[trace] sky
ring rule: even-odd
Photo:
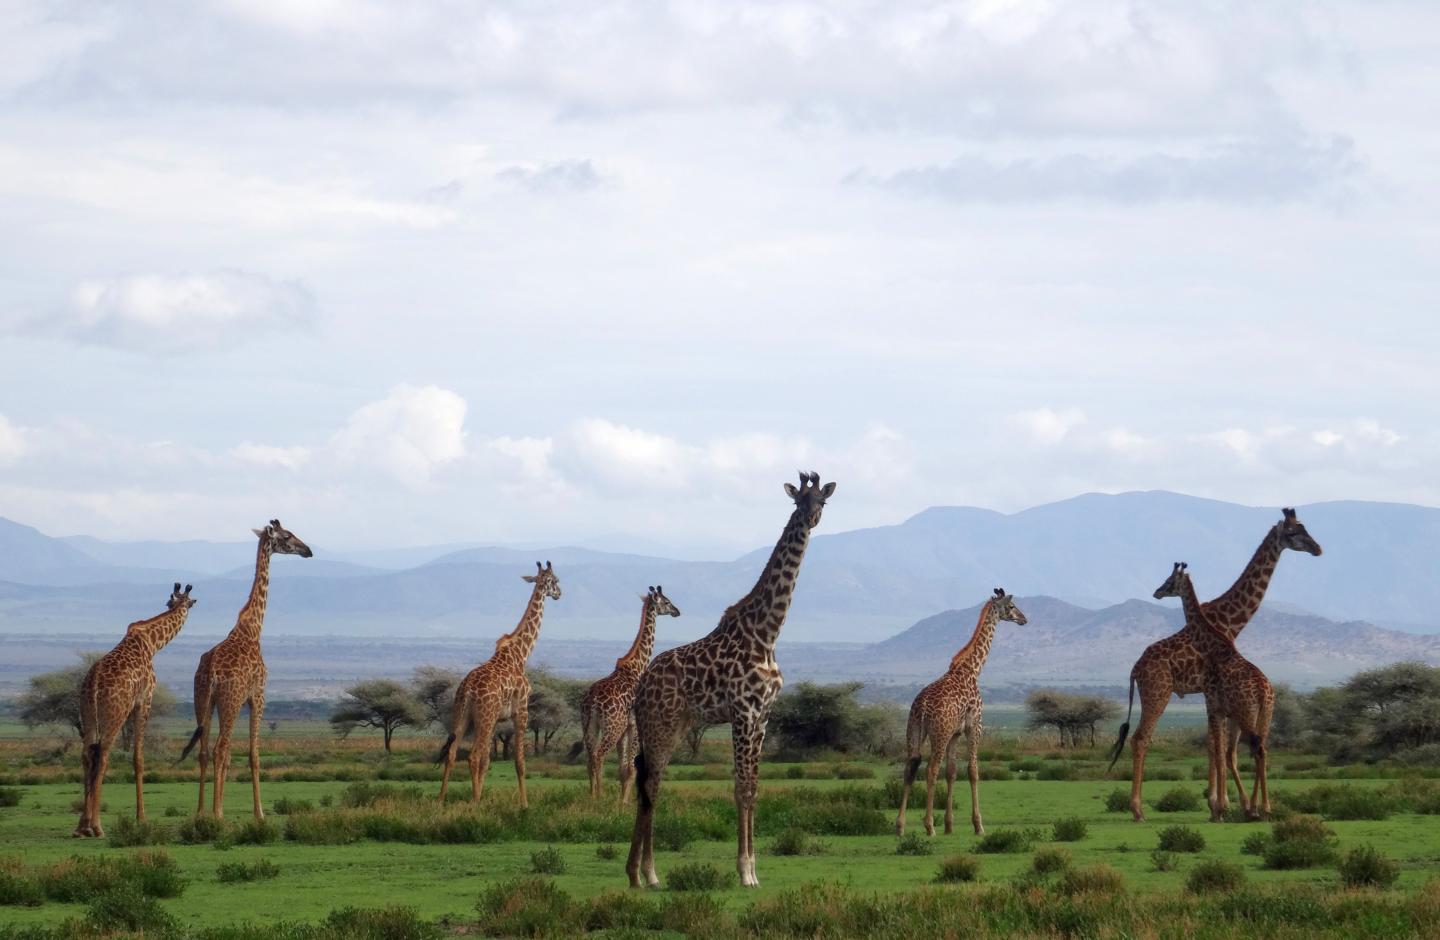
[[[1435,407],[1440,386],[1440,6],[1423,2],[751,2],[409,3],[302,0],[85,4],[0,0],[0,514],[57,535],[237,540],[272,516],[312,543],[348,548],[459,542],[629,545],[720,557],[772,541],[790,509],[780,487],[804,469],[839,484],[821,525],[833,531],[894,522],[933,504],[969,504],[1010,511],[1084,492],[1160,488],[1260,505],[1363,498],[1440,505]]]

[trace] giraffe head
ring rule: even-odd
[[[1276,527],[1281,549],[1290,549],[1318,556],[1322,555],[1322,548],[1309,534],[1304,525],[1297,518],[1296,510],[1292,508],[1283,508],[1282,519]]]
[[[561,590],[558,579],[554,572],[548,559],[543,566],[537,560],[537,575],[522,575],[523,580],[536,585],[536,590],[545,596],[558,601],[561,597]]]
[[[166,606],[168,610],[174,610],[178,607],[186,611],[196,603],[196,599],[189,596],[194,585],[186,584],[182,592],[180,582],[174,582],[172,592]]]
[[[801,512],[807,527],[812,529],[819,524],[825,503],[835,490],[836,485],[833,481],[822,486],[818,474],[812,471],[811,473],[799,472],[800,488],[788,483],[784,485],[785,492],[795,501],[797,510]]]
[[[1153,592],[1153,596],[1156,600],[1171,597],[1181,597],[1183,581],[1189,577],[1187,569],[1188,565],[1183,562],[1175,562],[1171,573],[1164,583]]]
[[[278,519],[272,519],[264,529],[256,529],[252,530],[261,540],[267,540],[271,551],[274,553],[298,555],[305,558],[312,557],[312,551],[308,546],[291,532],[283,527]]]
[[[681,617],[681,610],[663,593],[663,586],[650,586],[647,597],[651,600],[653,612],[657,615],[666,615],[674,617]]]
[[[1007,594],[1003,588],[997,587],[994,590],[994,596],[990,603],[996,608],[997,620],[1004,620],[1020,625],[1028,624],[1027,618],[1015,603],[1013,595]]]

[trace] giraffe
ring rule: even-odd
[[[743,886],[757,887],[753,838],[758,768],[770,707],[782,688],[783,678],[774,658],[775,645],[786,616],[811,530],[818,525],[826,502],[835,490],[835,482],[821,485],[819,475],[800,473],[800,488],[788,483],[783,488],[796,505],[753,590],[723,613],[718,624],[706,637],[659,654],[644,672],[636,689],[634,711],[640,747],[635,761],[638,787],[637,814],[626,868],[632,888],[659,885],[653,858],[653,815],[664,773],[680,736],[694,723],[731,724],[738,836],[737,869]]]
[[[198,743],[199,785],[196,815],[204,813],[207,766],[212,756],[208,745],[212,717],[218,712],[220,728],[213,752],[213,816],[223,819],[223,792],[230,767],[232,731],[242,706],[249,702],[249,758],[254,818],[263,819],[259,772],[259,730],[264,707],[267,672],[259,642],[268,600],[271,555],[291,554],[310,559],[313,553],[306,544],[282,526],[278,519],[271,519],[264,529],[252,529],[258,539],[255,573],[250,594],[238,614],[236,623],[225,639],[201,656],[194,679],[194,704],[197,727],[179,757],[182,761]]]
[[[515,765],[520,808],[528,807],[525,782],[525,738],[531,685],[525,675],[525,666],[542,626],[545,598],[561,599],[560,584],[549,561],[542,566],[537,560],[537,574],[521,576],[533,585],[530,599],[516,629],[498,638],[492,657],[471,671],[458,686],[452,712],[452,729],[437,759],[443,766],[440,802],[444,803],[450,774],[455,762],[460,738],[470,728],[474,735],[468,757],[472,789],[471,802],[479,802],[490,760],[490,745],[497,721],[509,716],[513,723],[515,747]]]
[[[1238,652],[1233,637],[1218,626],[1199,604],[1187,564],[1177,561],[1169,578],[1154,592],[1155,599],[1180,596],[1188,621],[1201,625],[1207,664],[1204,689],[1207,711],[1209,769],[1207,795],[1212,821],[1220,821],[1228,805],[1227,768],[1233,775],[1246,818],[1257,819],[1270,813],[1267,773],[1268,740],[1275,699],[1273,686],[1262,671]],[[1255,781],[1251,799],[1247,802],[1235,755],[1240,734],[1247,734],[1255,764]]]
[[[581,703],[582,744],[587,753],[591,795],[597,798],[601,795],[603,762],[609,751],[619,745],[620,805],[628,802],[634,775],[633,757],[637,738],[633,708],[635,690],[641,675],[649,663],[654,644],[657,615],[677,617],[682,613],[663,592],[663,586],[652,586],[642,598],[641,619],[638,633],[628,652],[618,660],[612,673],[592,684],[586,692]]]
[[[925,688],[915,697],[910,710],[906,733],[908,754],[896,827],[897,835],[904,836],[906,809],[911,788],[921,761],[921,750],[926,739],[931,742],[931,755],[927,771],[925,827],[927,835],[934,836],[934,793],[943,755],[946,766],[946,781],[944,830],[947,835],[953,832],[953,785],[957,774],[956,749],[961,732],[967,732],[968,770],[972,799],[972,824],[977,835],[984,833],[978,798],[978,746],[982,731],[983,705],[977,680],[989,653],[997,623],[1002,620],[1025,626],[1028,620],[1015,604],[1013,597],[998,587],[983,606],[969,642],[954,655],[947,673]]]
[[[1196,639],[1202,628],[1189,620],[1181,630],[1149,646],[1134,664],[1130,676],[1130,706],[1110,755],[1111,768],[1122,754],[1129,731],[1137,685],[1140,691],[1141,716],[1131,744],[1133,762],[1131,808],[1134,821],[1143,821],[1142,789],[1145,758],[1155,725],[1165,710],[1173,693],[1183,695],[1203,691],[1205,661],[1196,648]],[[1319,557],[1323,551],[1296,516],[1294,508],[1284,508],[1281,520],[1268,531],[1241,574],[1226,592],[1201,606],[1217,627],[1232,637],[1238,636],[1258,610],[1282,553],[1288,549]]]
[[[111,749],[127,720],[131,721],[137,819],[144,821],[143,781],[144,771],[143,749],[145,732],[157,679],[153,666],[154,655],[178,634],[196,600],[189,596],[193,586],[175,582],[163,614],[129,624],[122,641],[89,668],[80,687],[83,780],[84,790],[81,814],[73,837],[103,837],[100,818],[101,792]]]

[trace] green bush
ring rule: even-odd
[[[398,907],[375,909],[344,908],[330,913],[314,933],[297,933],[294,940],[441,940],[446,935],[438,925],[421,920],[414,908]],[[262,927],[263,932],[254,940],[271,940],[276,932]],[[210,940],[231,940],[220,935]]]
[[[1313,816],[1298,815],[1272,823],[1271,842],[1266,846],[1263,855],[1263,866],[1268,869],[1281,870],[1305,869],[1329,865],[1335,861],[1335,833],[1319,819]]]
[[[1066,817],[1055,821],[1052,828],[1052,841],[1061,842],[1073,842],[1082,840],[1087,836],[1088,826],[1086,822],[1078,817]]]
[[[251,818],[233,829],[229,835],[234,844],[261,845],[267,845],[276,842],[281,836],[281,830],[267,820]]]
[[[1189,827],[1183,826],[1170,826],[1158,832],[1158,848],[1163,851],[1187,853],[1201,852],[1205,846],[1205,840],[1201,833]]]
[[[273,802],[273,812],[278,815],[289,815],[297,813],[314,812],[314,804],[307,800],[295,799],[282,797]]]
[[[1145,779],[1164,782],[1176,782],[1186,779],[1186,775],[1181,769],[1172,767],[1158,767],[1151,769],[1146,769]],[[1202,775],[1199,779],[1208,779],[1208,770],[1203,767],[1198,768]]]
[[[160,824],[149,821],[140,821],[128,816],[120,816],[113,821],[107,835],[109,844],[113,847],[129,847],[167,844],[171,837],[169,830]]]
[[[935,880],[939,883],[953,883],[972,882],[977,879],[980,867],[980,860],[976,857],[968,854],[953,856],[942,861]]]
[[[1241,853],[1246,855],[1263,856],[1272,841],[1271,833],[1258,831],[1250,834],[1241,842]]]
[[[721,903],[710,895],[702,893],[686,893],[667,896],[661,903],[659,913],[660,929],[688,936],[702,937],[720,935],[726,919]]]
[[[0,906],[37,906],[45,901],[45,891],[35,879],[22,872],[0,868]]]
[[[795,780],[799,780],[804,778],[804,765],[794,764],[787,767],[784,775],[786,779]]]
[[[928,838],[917,832],[911,831],[899,839],[895,851],[896,855],[923,856],[931,854],[932,846]]]
[[[1018,830],[1014,829],[1000,829],[984,834],[976,844],[974,851],[983,854],[1018,853],[1029,851],[1035,842],[1039,840],[1040,833],[1033,829]]]
[[[1123,789],[1115,789],[1105,796],[1105,808],[1107,812],[1114,812],[1121,813],[1130,811],[1130,792]]]
[[[614,844],[604,843],[597,846],[595,852],[597,858],[603,860],[615,860],[618,856],[618,849]]]
[[[553,846],[549,846],[530,854],[530,869],[534,874],[557,875],[565,874],[567,867],[566,861],[560,852]]]
[[[588,901],[588,908],[583,915],[584,929],[588,931],[651,931],[660,929],[659,910],[642,896],[632,892],[607,891]]]
[[[1107,865],[1099,864],[1085,868],[1067,870],[1056,887],[1059,892],[1066,895],[1089,894],[1113,895],[1124,891],[1124,879],[1120,872]]]
[[[1386,857],[1371,846],[1361,846],[1346,852],[1339,864],[1338,869],[1342,883],[1348,888],[1371,887],[1389,888],[1399,879],[1400,867],[1398,863]]]
[[[583,932],[583,910],[569,895],[546,878],[529,877],[493,884],[484,890],[476,906],[479,930],[483,935],[504,937],[571,936]]]
[[[186,883],[175,861],[165,851],[142,851],[118,861],[117,865],[120,878],[133,884],[144,894],[150,897],[165,898],[178,897],[184,890]]]
[[[1203,804],[1203,795],[1184,787],[1176,787],[1164,792],[1152,805],[1157,812],[1181,812],[1198,810]]]
[[[1079,778],[1078,770],[1071,764],[1065,763],[1045,764],[1036,774],[1036,779],[1050,781],[1072,781]]]
[[[13,787],[0,787],[0,808],[5,808],[18,806],[21,800],[23,790]]]
[[[1384,790],[1347,784],[1330,784],[1326,783],[1299,790],[1288,791],[1277,797],[1277,803],[1294,812],[1319,816],[1331,820],[1385,820],[1406,801],[1397,799],[1395,794],[1404,791]]]
[[[873,768],[862,764],[838,764],[835,769],[835,775],[836,779],[849,780],[873,779],[875,775]]]
[[[121,883],[98,894],[90,901],[85,918],[89,925],[103,932],[128,931],[134,932],[145,931],[161,933],[175,930],[175,920],[161,907],[155,899],[145,894],[134,884]]]
[[[220,864],[217,868],[217,881],[224,883],[249,882],[274,878],[279,875],[279,867],[267,859],[259,859],[252,863],[234,862]]]
[[[1014,775],[1007,767],[1000,765],[987,764],[980,767],[979,773],[981,781],[1008,781],[1014,779]]]
[[[1031,867],[1034,872],[1041,875],[1050,874],[1068,869],[1071,865],[1071,855],[1064,847],[1043,847],[1037,850],[1032,859]]]
[[[678,865],[670,871],[665,880],[667,888],[672,891],[711,891],[729,888],[735,880],[735,874],[723,871],[713,864],[700,862]]]
[[[826,846],[818,840],[799,828],[792,827],[782,832],[773,842],[771,848],[772,854],[779,856],[800,856],[825,854]]]
[[[178,806],[172,805],[166,807],[162,814],[163,817],[170,818],[180,818],[186,816],[186,811]]]
[[[1151,857],[1153,869],[1158,872],[1169,872],[1177,870],[1179,866],[1179,857],[1176,853],[1160,849],[1156,849],[1151,852]]]
[[[1219,859],[1203,859],[1190,872],[1186,884],[1188,892],[1199,895],[1234,892],[1243,886],[1245,879],[1245,874],[1242,868],[1237,864]]]
[[[226,824],[221,820],[209,815],[194,815],[180,824],[178,828],[178,837],[181,842],[187,844],[204,844],[213,842],[225,832]]]

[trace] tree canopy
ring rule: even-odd
[[[391,750],[392,736],[398,728],[406,726],[421,726],[427,721],[425,710],[406,687],[397,682],[386,679],[374,679],[357,683],[346,690],[345,695],[329,719],[335,731],[343,737],[348,735],[357,727],[370,727],[382,730],[384,747],[388,754]]]

